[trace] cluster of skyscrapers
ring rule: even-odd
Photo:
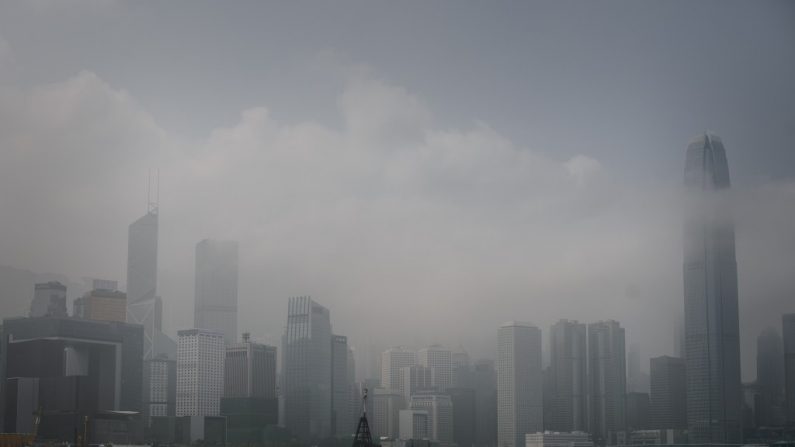
[[[75,300],[72,315],[68,315],[66,286],[58,282],[36,283],[28,318],[5,318],[0,345],[0,422],[6,432],[31,432],[37,424],[41,437],[72,442],[78,434],[97,442],[150,442],[224,444],[263,443],[268,436],[308,443],[331,438],[349,439],[364,408],[362,398],[367,393],[366,409],[373,435],[383,445],[409,445],[529,447],[692,443],[697,444],[739,444],[745,440],[781,437],[795,429],[795,314],[782,316],[782,333],[769,328],[758,337],[756,384],[741,384],[737,271],[732,220],[726,198],[730,183],[725,151],[720,138],[708,133],[693,140],[687,149],[685,171],[686,203],[683,239],[684,324],[680,356],[651,357],[648,380],[642,380],[637,356],[627,356],[625,329],[614,320],[585,323],[563,319],[550,327],[545,351],[542,330],[532,324],[513,321],[498,327],[495,359],[471,360],[465,350],[433,345],[417,349],[398,345],[379,353],[377,374],[357,380],[354,353],[346,336],[334,333],[330,310],[308,296],[290,298],[280,349],[251,341],[249,334],[238,334],[238,243],[206,239],[196,244],[194,324],[171,338],[163,331],[163,303],[157,292],[158,206],[150,203],[147,213],[128,227],[127,292],[119,291],[116,281],[94,280],[92,290]]]

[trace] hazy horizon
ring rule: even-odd
[[[356,348],[443,343],[453,349],[463,346],[474,357],[495,357],[497,328],[507,320],[527,320],[543,329],[546,351],[549,326],[559,319],[617,320],[627,329],[627,345],[639,344],[644,371],[650,357],[674,353],[675,332],[682,314],[682,189],[685,151],[690,139],[709,129],[720,136],[727,150],[736,231],[743,380],[755,379],[756,338],[767,326],[781,330],[781,313],[795,311],[795,52],[795,4],[782,1],[623,2],[431,3],[414,2],[252,3],[156,2],[77,1],[0,2],[0,265],[63,275],[78,283],[82,277],[115,279],[125,288],[128,225],[147,211],[147,172],[160,172],[159,293],[164,303],[164,326],[169,334],[193,326],[194,246],[205,237],[239,242],[239,329],[277,347],[286,321],[288,296],[310,295],[330,310],[334,332],[348,336]]]

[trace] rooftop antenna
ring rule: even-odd
[[[147,190],[147,214],[158,214],[159,204],[159,169],[155,169],[154,175],[153,177],[152,169],[148,169]],[[152,197],[152,188],[153,184],[155,189],[154,194],[154,200]]]
[[[372,447],[373,445],[372,439],[366,415],[366,402],[368,393],[368,389],[364,387],[362,400],[363,404],[363,412],[358,424],[355,436],[353,442],[353,447]]]

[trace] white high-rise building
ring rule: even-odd
[[[429,439],[429,414],[427,410],[412,410],[401,410],[399,414],[399,439],[404,441],[409,440],[418,440]]]
[[[218,416],[220,411],[220,401],[224,388],[225,347],[223,334],[201,329],[189,329],[178,331],[177,366],[177,391],[176,416]]]
[[[393,347],[383,352],[381,356],[381,387],[384,388],[396,390],[400,388],[399,372],[401,368],[416,365],[416,355],[415,351],[402,347]]]
[[[525,434],[543,431],[542,372],[542,346],[540,329],[526,323],[510,322],[502,325],[498,332],[497,384],[498,396],[498,447],[519,447],[525,445]]]
[[[175,416],[176,394],[176,361],[162,356],[157,358],[144,361],[143,387],[144,393],[144,399],[143,401],[145,422],[149,425],[151,417],[168,416]]]
[[[428,412],[428,432],[430,440],[438,442],[441,445],[449,445],[453,444],[453,405],[450,396],[445,394],[427,393],[429,394],[416,394],[411,397],[410,410],[424,410]]]
[[[434,345],[418,351],[418,364],[432,369],[432,385],[440,392],[444,392],[447,388],[452,386],[453,382],[453,373],[452,352],[438,345]]]

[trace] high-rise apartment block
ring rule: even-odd
[[[618,322],[612,320],[589,324],[588,329],[590,426],[589,430],[593,437],[594,443],[598,445],[615,445],[621,443],[626,421],[626,373],[625,332]]]
[[[685,429],[687,425],[686,396],[686,371],[684,359],[670,356],[661,356],[650,359],[650,429]]]
[[[720,137],[707,133],[692,140],[687,149],[685,169],[685,186],[687,197],[684,226],[684,257],[683,268],[686,342],[688,430],[691,443],[740,443],[742,439],[742,394],[740,362],[737,267],[735,253],[734,225],[724,196],[730,185],[729,172],[725,150]]]
[[[220,402],[224,389],[225,347],[223,334],[202,329],[189,329],[178,331],[177,368],[177,393],[176,416],[217,416],[220,412]]]
[[[586,325],[575,321],[561,320],[552,326],[550,333],[550,348],[551,360],[549,377],[551,394],[549,398],[551,410],[550,415],[550,420],[545,421],[546,427],[553,431],[567,432],[578,431],[587,431],[588,427],[587,388],[587,362],[586,339]]]
[[[222,333],[227,344],[233,344],[237,339],[238,274],[238,242],[206,239],[196,244],[195,287],[195,308],[194,327]]]
[[[541,330],[527,323],[510,322],[502,325],[498,332],[498,346],[497,367],[498,445],[502,447],[520,447],[524,444],[525,434],[543,431]]]

